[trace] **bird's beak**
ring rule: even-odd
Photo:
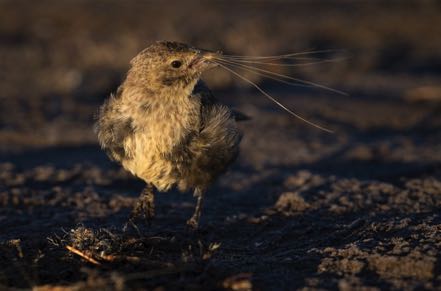
[[[220,53],[208,51],[200,51],[191,62],[189,66],[190,67],[196,70],[203,71],[213,68],[217,66],[217,63],[215,62],[216,58],[219,54]]]

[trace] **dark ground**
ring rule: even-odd
[[[1,1],[0,11],[0,289],[29,288],[48,290],[156,289],[309,290],[325,289],[356,290],[387,289],[404,290],[441,289],[441,4],[429,1],[380,3],[371,1],[255,2],[197,4],[155,4],[139,1],[42,1],[37,5],[30,1]],[[240,54],[262,55],[314,49],[344,48],[348,57],[344,61],[301,68],[291,74],[348,91],[351,96],[342,96],[319,90],[294,88],[254,79],[298,112],[335,130],[335,134],[327,134],[292,118],[268,102],[254,90],[235,81],[223,71],[212,71],[205,77],[218,98],[251,116],[253,120],[240,124],[245,134],[240,160],[209,192],[199,233],[190,233],[184,227],[193,210],[194,202],[190,194],[169,193],[157,195],[157,216],[151,228],[139,223],[139,233],[132,228],[123,233],[122,228],[143,184],[110,162],[97,145],[92,129],[93,114],[106,96],[117,88],[132,55],[156,39],[181,40],[198,46]],[[93,261],[81,258],[65,247],[71,247],[91,257]]]

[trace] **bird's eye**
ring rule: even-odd
[[[181,67],[182,63],[182,62],[178,60],[173,60],[175,61],[172,61],[171,65],[173,68],[177,68]]]

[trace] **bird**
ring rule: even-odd
[[[126,170],[146,183],[129,217],[129,222],[141,216],[150,223],[155,214],[154,204],[156,192],[166,192],[175,187],[182,192],[192,191],[196,201],[194,212],[186,224],[192,229],[198,229],[205,193],[218,177],[225,172],[238,156],[242,134],[237,125],[237,121],[247,119],[246,115],[234,111],[217,100],[201,78],[202,73],[217,66],[215,59],[221,53],[197,48],[176,41],[157,41],[138,53],[130,62],[130,67],[124,80],[115,93],[110,95],[101,106],[96,117],[95,130],[101,147],[113,161],[117,162]]]

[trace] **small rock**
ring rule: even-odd
[[[307,209],[311,207],[310,206],[298,193],[294,192],[285,192],[281,194],[279,198],[275,204],[275,209],[286,214],[291,214],[299,212],[302,212]]]

